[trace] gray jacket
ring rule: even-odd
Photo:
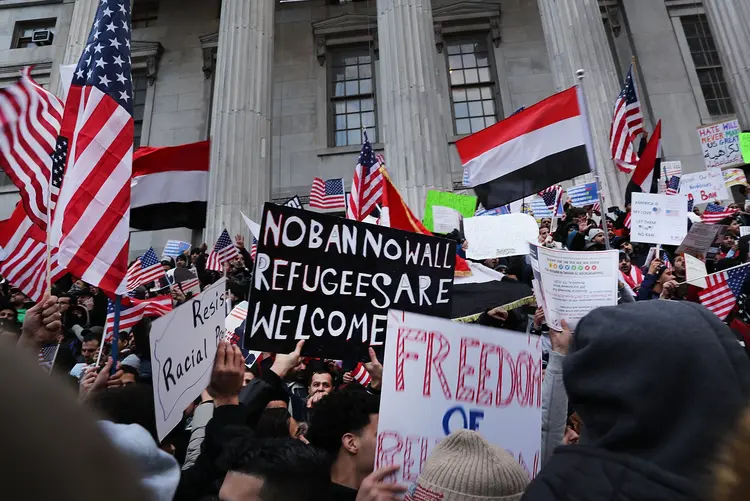
[[[550,350],[548,363],[542,385],[542,426],[541,463],[542,467],[556,447],[562,444],[567,420],[568,400],[563,381],[563,363],[565,356]]]

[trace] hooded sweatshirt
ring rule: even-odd
[[[563,379],[570,403],[582,419],[584,427],[578,445],[559,447],[527,490],[523,500],[619,500],[698,500],[710,485],[709,470],[726,434],[733,428],[750,394],[750,363],[731,331],[711,312],[698,304],[672,301],[648,301],[594,310],[579,322],[570,351],[563,364]]]

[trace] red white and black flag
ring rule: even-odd
[[[550,97],[513,115],[498,123],[460,140],[456,144],[464,170],[464,186],[474,188],[483,206],[488,209],[504,205],[538,192],[561,181],[590,172],[586,147],[588,134],[586,124],[579,101],[578,89],[574,87]]]
[[[650,193],[658,193],[658,181],[661,164],[661,120],[656,125],[647,145],[642,154],[627,186],[625,195],[626,203],[630,203],[633,192]]]

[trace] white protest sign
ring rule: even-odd
[[[729,195],[727,191],[723,176],[720,170],[716,169],[710,169],[712,170],[695,173],[685,174],[681,177],[679,191],[680,195],[692,195],[696,204],[712,202],[715,200],[725,200],[729,199]]]
[[[208,386],[219,341],[223,338],[225,319],[230,309],[230,303],[226,289],[226,278],[222,279],[205,289],[203,293],[181,305],[170,313],[154,321],[151,329],[150,338],[156,423],[159,440],[163,439],[182,419],[184,409]]]
[[[665,183],[672,177],[675,176],[682,177],[682,165],[681,161],[662,161],[661,164],[662,173],[662,177]]]
[[[686,280],[687,282],[700,288],[706,288],[707,284],[705,278],[708,274],[705,263],[701,260],[689,254],[685,254]]]
[[[529,242],[536,242],[539,232],[535,219],[527,214],[509,214],[489,218],[483,217],[465,218],[463,222],[465,238],[469,241],[469,246],[466,252],[467,257],[471,259],[486,259],[498,257],[518,255],[525,255],[529,253]]]
[[[673,245],[677,245],[682,242],[687,232],[687,197],[678,195],[674,196],[640,193],[632,193],[631,222],[631,241],[634,242]]]
[[[711,245],[716,239],[719,232],[722,228],[722,225],[715,225],[698,222],[692,225],[690,230],[676,251],[676,254],[688,254],[700,259],[704,259]]]
[[[719,167],[717,168],[739,166],[744,164],[740,146],[740,127],[737,119],[697,128],[704,156],[704,161],[707,168]]]
[[[740,226],[740,235],[741,237],[750,234],[750,226]]]
[[[540,338],[520,333],[453,322],[435,317],[389,310],[378,432],[375,469],[391,465],[402,466],[394,475],[397,483],[408,485],[416,481],[430,452],[439,441],[454,431],[464,428],[476,431],[492,444],[507,449],[533,477],[540,468],[541,418],[541,349]]]
[[[433,227],[435,233],[449,233],[456,229],[460,229],[461,225],[461,214],[455,209],[449,207],[434,205],[436,206],[432,206],[433,218]]]
[[[618,250],[581,252],[561,250],[531,245],[531,260],[535,278],[540,287],[546,308],[545,316],[547,325],[558,330],[562,329],[561,320],[565,319],[572,330],[580,319],[593,309],[602,306],[613,306],[617,304],[617,284],[619,276],[618,265]]]

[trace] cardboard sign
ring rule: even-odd
[[[573,330],[580,319],[593,309],[602,306],[613,306],[617,304],[617,289],[619,273],[618,266],[618,251],[567,251],[531,245],[531,262],[534,275],[544,301],[546,323],[551,327],[558,330],[562,329],[561,320],[565,320]]]
[[[688,254],[702,260],[706,258],[708,250],[716,239],[721,229],[727,226],[709,224],[698,222],[692,225],[689,231],[677,249],[675,254]]]
[[[210,378],[218,344],[223,338],[225,319],[230,310],[230,303],[226,285],[226,279],[222,278],[214,284],[206,288],[202,294],[188,301],[168,314],[154,321],[150,333],[150,344],[153,367],[153,383],[156,423],[159,440],[163,439],[182,419],[184,410],[208,385]]]
[[[737,185],[747,185],[747,180],[745,174],[743,170],[739,168],[731,168],[722,170],[724,181],[727,188]]]
[[[673,245],[677,245],[682,242],[687,232],[687,197],[640,193],[632,193],[631,223],[631,241],[634,242]]]
[[[366,356],[368,346],[382,346],[385,338],[387,308],[396,308],[448,318],[451,313],[451,298],[457,243],[446,239],[402,231],[266,203],[262,220],[244,340],[244,349],[280,353],[292,352],[298,340],[306,339],[304,354],[342,360],[353,355]]]
[[[744,164],[740,146],[740,127],[737,119],[729,121],[698,128],[698,132],[704,156],[704,161],[707,168],[712,168],[716,167],[721,168],[739,166]]]
[[[408,486],[416,481],[430,452],[439,441],[454,431],[464,428],[476,431],[492,444],[507,450],[533,478],[540,468],[541,420],[541,339],[521,333],[452,322],[432,317],[390,310],[388,314],[388,340],[386,347],[378,431],[375,469],[395,464],[402,466],[395,474],[395,482]]]
[[[464,218],[464,233],[469,244],[466,254],[469,259],[482,259],[518,255],[525,255],[529,253],[529,243],[537,240],[539,229],[533,217],[526,214],[511,214],[489,218]]]
[[[710,171],[706,171],[683,175],[680,181],[679,193],[682,195],[692,195],[696,204],[713,202],[715,200],[725,200],[729,198],[728,194],[721,171],[717,169],[713,169]]]
[[[750,164],[750,132],[742,132],[740,135],[740,147],[743,160],[746,164]]]
[[[706,288],[707,284],[705,278],[708,274],[705,263],[701,260],[689,254],[685,254],[686,278],[687,282],[700,288]]]
[[[462,215],[457,211],[449,207],[435,205],[432,207],[434,232],[444,234],[450,233],[454,230],[461,230],[461,225]]]
[[[448,207],[454,209],[464,217],[470,217],[474,216],[477,204],[477,196],[462,195],[448,192],[443,192],[435,190],[429,190],[427,194],[425,205],[424,226],[431,231],[439,231],[434,228],[433,212],[432,207],[437,206]]]

